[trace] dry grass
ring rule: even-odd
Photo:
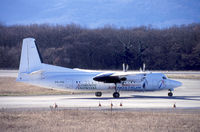
[[[23,83],[16,82],[16,78],[12,77],[0,77],[0,96],[18,95],[44,95],[61,94],[71,94],[70,92],[66,91],[62,91],[58,90],[48,89],[40,87],[30,85]]]
[[[189,112],[171,112],[145,111],[139,112],[141,111],[113,111],[112,113],[109,111],[87,110],[81,110],[75,109],[73,110],[64,110],[48,111],[50,110],[42,111],[17,111],[13,112],[6,110],[0,112],[0,131],[8,132],[13,131],[13,132],[18,131],[31,131],[29,132],[36,131],[72,131],[79,132],[90,131],[101,132],[105,131],[124,132],[130,132],[137,131],[135,132],[146,131],[154,132],[167,131],[175,131],[173,132],[182,131],[180,132],[189,131],[200,131],[200,112],[188,113]]]

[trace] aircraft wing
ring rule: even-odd
[[[93,78],[93,80],[106,83],[119,83],[123,81],[129,80],[136,81],[141,81],[142,79],[146,77],[146,73],[137,72],[135,73],[122,72],[118,72],[116,73],[103,73],[99,74]]]

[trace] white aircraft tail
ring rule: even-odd
[[[37,48],[35,44],[35,39],[33,38],[27,38],[23,39],[21,55],[20,63],[19,68],[19,72],[17,80],[21,80],[21,81],[29,79],[27,78],[27,74],[31,74],[36,72],[40,70],[41,68],[42,62],[41,64],[40,56],[39,56]]]

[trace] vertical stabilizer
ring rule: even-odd
[[[37,71],[41,69],[41,62],[38,52],[37,48],[35,44],[35,39],[33,38],[27,38],[23,39],[21,55],[19,70],[18,80],[23,74],[29,74],[35,71]]]

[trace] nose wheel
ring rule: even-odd
[[[169,91],[168,96],[171,97],[173,96],[173,94],[171,90],[169,88]]]
[[[173,95],[172,91],[171,93],[170,91],[168,94],[169,97],[172,97]]]

